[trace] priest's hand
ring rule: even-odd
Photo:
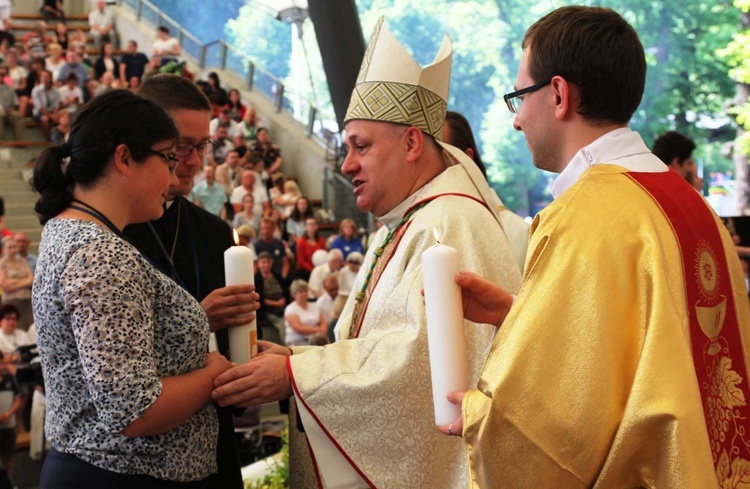
[[[260,355],[267,354],[272,354],[286,356],[291,356],[293,351],[289,348],[269,341],[259,340],[257,341],[258,351]]]
[[[474,273],[466,271],[459,271],[456,275],[455,280],[462,290],[462,301],[464,318],[476,323],[490,324],[499,327],[505,318],[514,300],[513,296],[500,287]]]
[[[250,323],[255,317],[254,312],[260,307],[259,296],[255,291],[255,285],[233,285],[216,289],[204,298],[201,304],[208,317],[209,323],[212,331],[217,331],[226,327],[241,326]]]
[[[454,422],[447,425],[438,426],[438,429],[444,434],[451,436],[455,436],[462,437],[463,427],[462,417],[460,415]],[[453,404],[461,406],[465,395],[467,391],[452,391],[447,394],[447,399]]]
[[[217,377],[214,381],[215,388],[212,393],[212,399],[222,406],[232,405],[238,407],[244,407],[253,406],[288,398],[293,394],[287,368],[287,359],[283,355],[265,354],[253,358],[249,362],[235,367],[226,371]]]

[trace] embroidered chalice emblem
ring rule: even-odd
[[[716,355],[721,349],[718,339],[726,314],[727,297],[718,294],[719,277],[715,253],[707,243],[699,243],[695,258],[695,274],[702,298],[695,305],[696,317],[701,329],[710,341],[708,355]]]

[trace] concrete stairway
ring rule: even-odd
[[[30,145],[23,147],[15,147],[3,146],[3,142],[0,142],[0,197],[4,198],[5,208],[5,227],[13,231],[26,233],[31,243],[30,247],[32,252],[36,253],[40,239],[42,227],[39,223],[38,218],[33,209],[34,204],[38,197],[32,190],[29,181],[33,170],[26,163],[39,154],[45,148],[41,145],[43,139],[40,129],[33,127],[26,128],[25,141]]]

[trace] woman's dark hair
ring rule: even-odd
[[[300,196],[295,202],[293,209],[289,216],[289,218],[297,222],[302,222],[306,219],[310,217],[315,217],[311,207],[309,198],[304,196]],[[297,205],[300,200],[306,200],[308,205],[307,209],[304,214],[300,213]]]
[[[481,171],[486,180],[487,176],[486,169],[481,157],[470,125],[467,119],[460,113],[452,111],[447,111],[445,123],[450,127],[450,132],[451,140],[445,142],[454,146],[465,152],[467,149],[471,149],[473,153],[473,159]]]
[[[217,89],[221,87],[219,75],[215,72],[211,72],[208,74],[208,78],[213,80],[215,85],[216,90]]]
[[[127,90],[111,90],[91,100],[75,114],[67,143],[48,148],[36,160],[32,181],[33,188],[40,196],[34,208],[43,224],[64,210],[71,202],[74,185],[86,188],[93,186],[105,175],[107,167],[118,145],[125,144],[136,162],[142,161],[149,156],[149,148],[156,142],[176,139],[178,135],[176,127],[165,111],[153,103]]]

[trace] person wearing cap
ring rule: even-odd
[[[362,269],[336,326],[338,341],[324,347],[292,347],[292,351],[278,347],[218,377],[214,394],[221,404],[255,404],[293,395],[306,441],[292,422],[290,427],[291,485],[295,487],[316,487],[315,475],[319,476],[323,487],[456,488],[469,486],[467,458],[461,440],[444,436],[435,428],[424,303],[421,254],[439,241],[458,250],[463,266],[513,291],[522,283],[520,273],[496,213],[495,200],[478,168],[460,149],[440,143],[446,113],[452,46],[447,36],[433,64],[422,69],[380,21],[371,39],[345,120],[347,155],[341,171],[352,180],[358,209],[372,213],[384,223],[362,263]],[[489,325],[465,323],[467,363],[471,380],[476,381],[495,329]]]
[[[514,91],[505,95],[515,128],[523,132],[536,167],[559,173],[551,188],[554,201],[534,217],[524,284],[516,297],[472,274],[460,272],[455,279],[462,287],[465,316],[500,327],[476,389],[448,396],[462,407],[462,416],[441,430],[465,438],[470,458],[472,487],[553,488],[740,488],[750,466],[750,391],[749,387],[750,311],[741,268],[729,233],[702,197],[646,147],[640,135],[627,127],[642,98],[646,77],[646,55],[636,32],[615,10],[599,7],[570,6],[556,9],[533,24],[525,34]]]

